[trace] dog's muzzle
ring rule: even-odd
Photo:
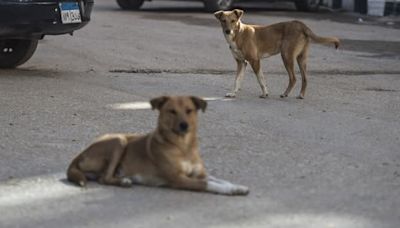
[[[189,126],[187,122],[182,122],[179,124],[179,128],[180,132],[185,133],[189,130],[188,129]]]

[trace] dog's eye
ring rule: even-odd
[[[169,110],[169,114],[170,113],[174,115],[176,115],[178,113],[174,110]]]
[[[193,110],[191,109],[187,109],[186,112],[187,114],[191,114]]]
[[[225,23],[227,21],[224,19],[221,21]]]
[[[234,23],[235,21],[236,20],[231,20],[231,23]]]

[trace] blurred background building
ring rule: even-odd
[[[328,6],[334,9],[338,9],[341,8],[347,11],[358,12],[358,13],[367,14],[373,16],[379,16],[400,15],[400,0],[323,0],[323,4]]]

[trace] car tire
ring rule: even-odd
[[[13,39],[4,39],[0,41],[0,68],[14,68],[24,63],[29,60],[32,56],[36,49],[38,44],[38,40],[33,40]]]
[[[232,8],[234,1],[235,0],[204,0],[204,5],[207,12],[213,12],[221,10],[229,10]]]
[[[314,12],[318,11],[320,3],[320,0],[295,0],[294,2],[297,10],[301,11],[310,12]]]
[[[118,5],[119,5],[121,9],[128,10],[137,10],[143,5],[144,1],[145,0],[116,0]]]

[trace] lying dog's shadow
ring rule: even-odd
[[[78,186],[77,185],[72,183],[67,180],[67,178],[62,178],[58,180],[58,181],[64,185],[71,187],[80,187]]]

